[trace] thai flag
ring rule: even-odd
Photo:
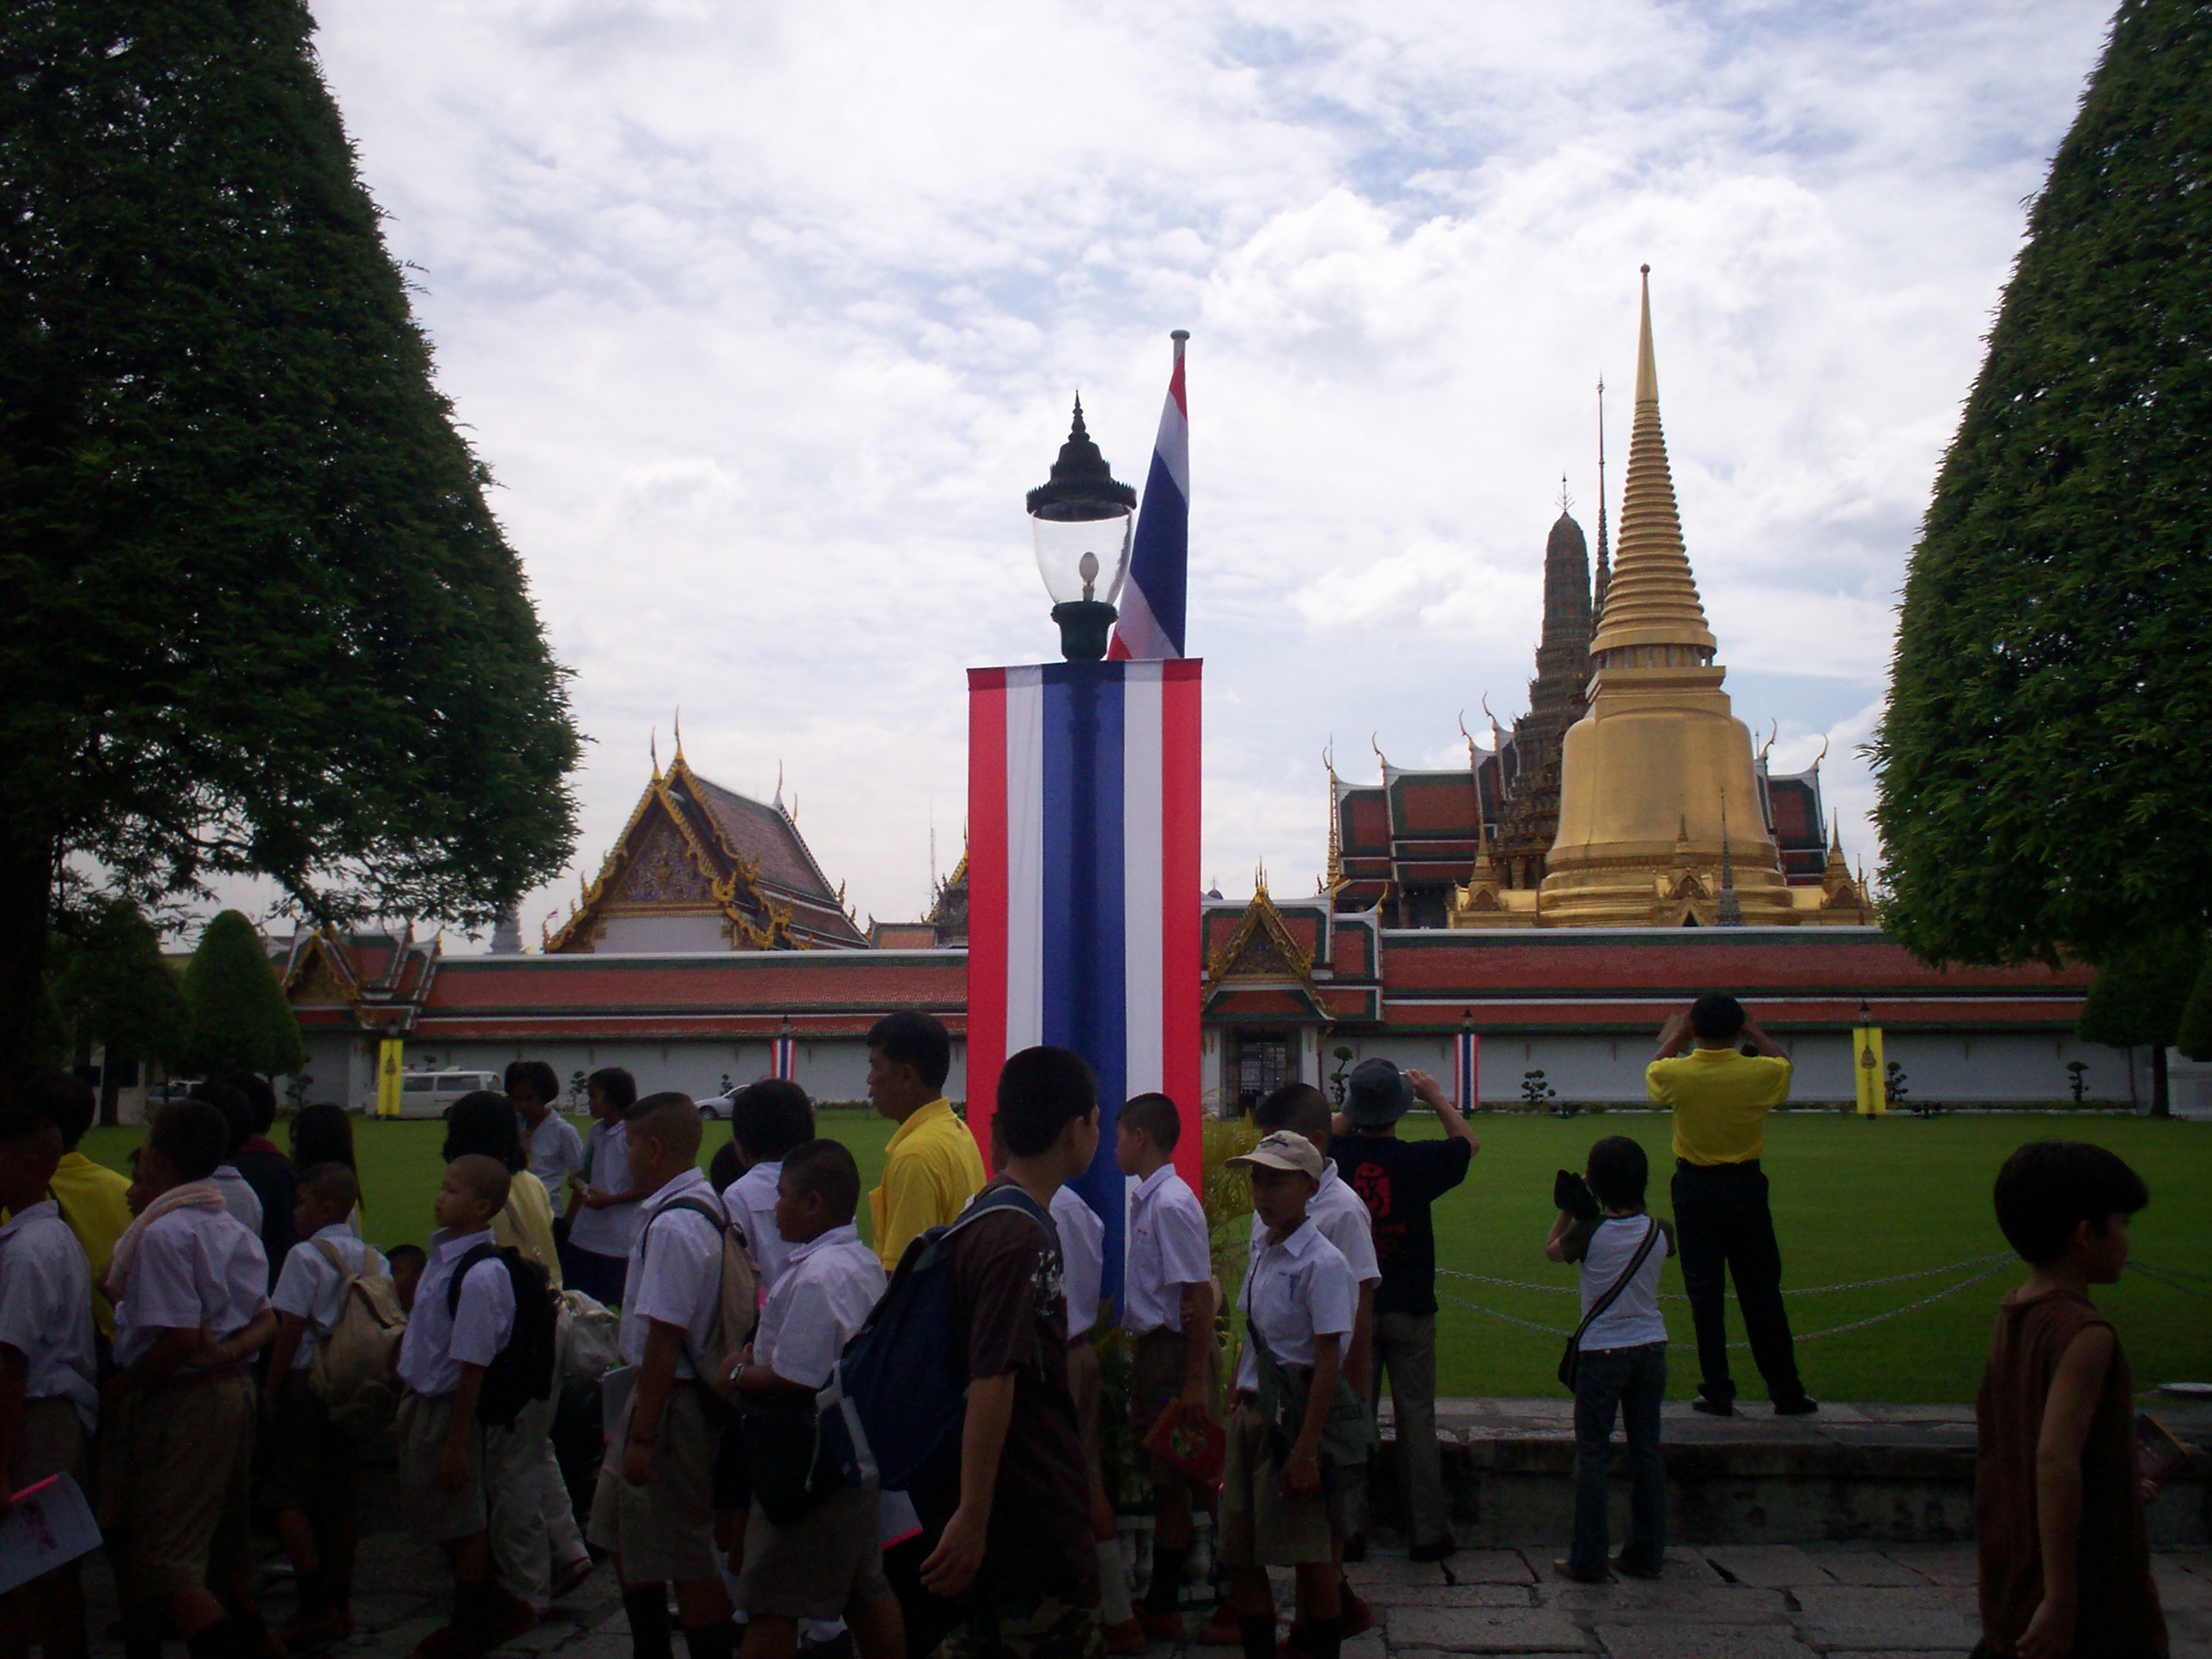
[[[1185,330],[1173,332],[1175,362],[1134,534],[1131,566],[1119,604],[1119,617],[1109,653],[1113,659],[1180,659],[1184,655],[1189,507],[1188,434],[1184,366]]]
[[[795,1039],[789,1036],[780,1035],[772,1041],[772,1077],[777,1080],[795,1081]]]
[[[969,921],[967,1060],[968,1121],[988,1155],[997,1080],[1006,1055],[1044,1042],[1080,1052],[1097,1071],[1102,1107],[1100,1152],[1077,1188],[1106,1223],[1106,1294],[1119,1295],[1124,1182],[1114,1161],[1114,1122],[1121,1103],[1139,1092],[1164,1091],[1181,1108],[1183,1127],[1176,1167],[1196,1189],[1202,1181],[1200,1043],[1200,661],[1080,662],[970,670]]]
[[[1479,1109],[1479,1033],[1462,1030],[1455,1039],[1455,1103],[1462,1113],[1472,1113]]]

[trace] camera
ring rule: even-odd
[[[1601,1208],[1582,1176],[1569,1170],[1559,1170],[1554,1177],[1553,1202],[1555,1208],[1572,1215],[1578,1222],[1595,1221],[1601,1212]]]

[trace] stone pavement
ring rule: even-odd
[[[1974,1559],[1971,1546],[1840,1546],[1674,1548],[1663,1580],[1590,1587],[1562,1582],[1552,1570],[1553,1549],[1467,1551],[1438,1566],[1382,1554],[1348,1567],[1348,1576],[1376,1610],[1378,1630],[1346,1643],[1344,1659],[1431,1659],[1431,1656],[1608,1655],[1616,1659],[1802,1659],[1814,1656],[1965,1655],[1975,1642]],[[442,1616],[441,1567],[434,1554],[386,1530],[364,1540],[356,1604],[358,1631],[333,1659],[403,1659]],[[540,1628],[504,1651],[580,1659],[629,1659],[627,1629],[611,1578],[604,1568],[551,1611]],[[2212,1551],[2162,1553],[2156,1563],[2176,1659],[2212,1659]],[[265,1605],[277,1616],[290,1609],[289,1587],[267,1580]],[[1188,1655],[1235,1659],[1234,1650],[1191,1649]],[[112,1606],[112,1587],[96,1583],[96,1601]],[[1151,1659],[1176,1659],[1173,1650],[1158,1644]]]

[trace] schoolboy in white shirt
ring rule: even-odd
[[[1132,1434],[1141,1442],[1168,1410],[1213,1415],[1218,1358],[1213,1334],[1214,1297],[1210,1235],[1202,1205],[1172,1166],[1181,1132],[1180,1112],[1169,1096],[1150,1092],[1128,1100],[1117,1114],[1115,1156],[1124,1176],[1134,1178],[1125,1249],[1122,1325],[1131,1334]],[[1148,1477],[1155,1496],[1154,1570],[1139,1617],[1151,1639],[1182,1642],[1185,1633],[1179,1607],[1192,1538],[1194,1491],[1190,1482],[1161,1458],[1147,1456]]]
[[[467,1270],[456,1302],[449,1287],[468,1253],[494,1242],[490,1224],[506,1205],[510,1178],[503,1164],[483,1154],[467,1154],[448,1164],[433,1203],[434,1231],[402,1343],[397,1368],[405,1389],[396,1425],[401,1504],[419,1537],[442,1548],[455,1578],[453,1621],[416,1650],[422,1659],[471,1659],[536,1626],[535,1611],[497,1581],[491,1572],[486,1483],[492,1433],[477,1418],[484,1373],[514,1337],[517,1308],[513,1278],[497,1257],[481,1259]]]
[[[1294,1567],[1299,1602],[1306,1610],[1298,1650],[1310,1659],[1340,1659],[1340,1638],[1337,1546],[1341,1527],[1331,1515],[1320,1461],[1322,1438],[1337,1390],[1343,1349],[1352,1333],[1357,1297],[1352,1268],[1307,1217],[1306,1205],[1319,1185],[1323,1159],[1302,1135],[1278,1130],[1228,1164],[1249,1172],[1256,1224],[1264,1230],[1243,1291],[1248,1331],[1235,1384],[1236,1407],[1230,1425],[1221,1501],[1219,1561],[1231,1571],[1231,1592],[1247,1659],[1273,1659],[1276,1649],[1274,1603],[1267,1567]],[[1263,1344],[1276,1371],[1305,1389],[1305,1409],[1297,1423],[1279,1425],[1291,1444],[1279,1455],[1278,1427],[1263,1410],[1260,1349]]]
[[[64,1149],[61,1130],[52,1120],[27,1109],[0,1109],[0,1203],[11,1215],[0,1231],[0,1468],[12,1493],[64,1473],[82,1486],[88,1478],[87,1448],[98,1416],[90,1273],[86,1254],[46,1191]],[[72,1561],[0,1598],[0,1607],[15,1621],[26,1644],[38,1643],[50,1659],[80,1659],[88,1651],[88,1633],[77,1563]]]
[[[708,1413],[696,1364],[720,1316],[725,1211],[696,1162],[702,1136],[699,1111],[689,1096],[666,1091],[639,1099],[625,1116],[630,1179],[643,1194],[637,1237],[629,1254],[618,1343],[635,1377],[599,1475],[587,1532],[590,1541],[612,1552],[637,1659],[667,1659],[667,1587],[672,1585],[690,1659],[732,1659],[737,1632],[716,1551],[712,1480],[721,1429]]]
[[[860,1239],[853,1221],[861,1187],[851,1152],[838,1142],[813,1139],[787,1150],[781,1162],[776,1227],[792,1248],[735,1380],[748,1401],[778,1407],[773,1420],[781,1425],[794,1403],[802,1417],[844,1347],[882,1295],[886,1279],[878,1258]],[[747,1523],[738,1598],[747,1613],[744,1659],[793,1659],[800,1620],[845,1620],[861,1659],[898,1659],[904,1650],[903,1622],[882,1569],[878,1490],[869,1486],[831,1493],[790,1525],[775,1525],[757,1496]]]
[[[127,1646],[158,1638],[158,1613],[164,1613],[185,1636],[192,1659],[236,1659],[271,1651],[270,1636],[250,1598],[248,1479],[256,1418],[256,1394],[244,1360],[272,1336],[276,1322],[267,1306],[267,1264],[258,1237],[228,1212],[210,1178],[230,1144],[230,1125],[216,1107],[197,1099],[164,1106],[156,1115],[137,1161],[133,1197],[139,1215],[116,1245],[107,1283],[118,1315],[113,1358],[121,1368],[103,1389],[100,1410],[103,1515],[118,1549],[116,1579],[124,1596]]]
[[[263,1386],[270,1440],[262,1498],[294,1568],[300,1601],[298,1613],[279,1629],[288,1646],[313,1647],[343,1639],[351,1631],[350,1589],[357,1530],[355,1504],[356,1449],[350,1436],[331,1424],[327,1407],[310,1384],[315,1364],[343,1309],[347,1281],[382,1259],[357,1236],[349,1218],[359,1200],[359,1182],[353,1170],[335,1163],[313,1166],[300,1176],[293,1215],[300,1242],[289,1251],[270,1298],[279,1322]]]
[[[1130,1601],[1127,1571],[1119,1547],[1119,1528],[1105,1483],[1101,1433],[1102,1376],[1095,1337],[1103,1284],[1104,1222],[1073,1185],[1064,1185],[1054,1193],[1050,1212],[1060,1237],[1067,1312],[1069,1382],[1077,1409],[1090,1481],[1092,1532],[1098,1548],[1102,1602],[1108,1651],[1133,1655],[1146,1650],[1146,1638]],[[994,1167],[1004,1164],[1003,1155],[994,1147]]]
[[[776,1221],[781,1161],[790,1149],[815,1138],[813,1106],[802,1087],[787,1079],[768,1079],[741,1090],[731,1099],[731,1133],[744,1172],[723,1192],[723,1200],[732,1218],[744,1231],[761,1276],[763,1290],[772,1292],[790,1250]]]

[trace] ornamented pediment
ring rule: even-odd
[[[702,868],[691,844],[672,820],[664,816],[648,819],[637,836],[627,865],[608,895],[614,902],[641,905],[714,904],[716,897],[714,881]]]
[[[1208,977],[1218,982],[1224,980],[1304,981],[1310,978],[1312,958],[1295,940],[1261,884],[1230,939],[1213,956],[1208,965]]]

